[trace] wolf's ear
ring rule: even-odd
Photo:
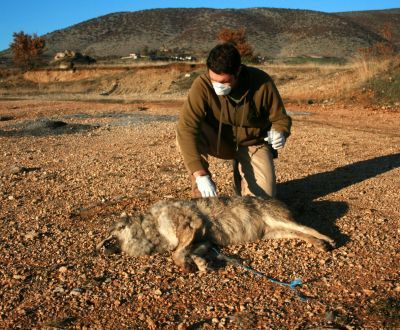
[[[104,252],[108,255],[108,254],[119,253],[121,252],[120,243],[118,239],[113,235],[111,235],[109,236],[96,245],[96,251],[98,252],[103,248],[104,248]]]

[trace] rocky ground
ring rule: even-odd
[[[308,299],[304,301],[292,290],[233,265],[227,265],[209,273],[182,273],[167,254],[136,258],[119,255],[95,254],[95,245],[105,236],[110,225],[124,214],[136,214],[144,211],[154,202],[162,199],[190,197],[190,189],[186,172],[175,144],[174,128],[182,101],[111,103],[16,100],[0,101],[0,328],[9,329],[251,329],[395,329],[400,327],[399,227],[400,217],[400,113],[395,111],[373,110],[359,106],[286,104],[294,119],[292,136],[276,161],[279,196],[292,209],[297,220],[333,237],[339,246],[326,254],[296,240],[266,241],[223,249],[224,254],[240,258],[243,263],[272,278],[289,283],[297,277],[304,283],[297,289]],[[230,162],[212,160],[212,169],[221,194],[232,194]]]

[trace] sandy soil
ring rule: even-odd
[[[204,329],[221,328],[244,329],[394,329],[400,327],[399,229],[400,215],[400,113],[391,111],[374,111],[365,107],[352,107],[336,104],[323,106],[286,104],[294,119],[293,133],[275,164],[278,178],[278,197],[292,209],[297,220],[333,237],[339,244],[332,252],[322,253],[297,240],[268,241],[230,247],[223,250],[227,255],[240,257],[243,263],[273,278],[287,282],[299,277],[304,284],[298,290],[309,299],[301,301],[293,291],[232,265],[204,274],[181,273],[168,255],[134,258],[118,255],[95,254],[94,247],[105,235],[111,224],[123,214],[138,214],[160,199],[190,197],[188,178],[175,144],[174,128],[182,101],[142,102],[127,104],[25,100],[0,101],[0,222],[0,328],[43,329],[61,328],[70,329]],[[230,162],[212,159],[212,169],[221,194],[232,194]]]

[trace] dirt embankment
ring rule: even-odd
[[[70,70],[54,69],[35,70],[19,74],[9,70],[0,72],[0,98],[30,98],[68,100],[117,101],[126,103],[138,99],[151,100],[155,94],[160,99],[176,99],[185,97],[194,79],[205,70],[204,64],[186,63],[170,63],[117,66],[106,65],[80,66]],[[351,63],[344,65],[316,65],[308,64],[300,65],[272,64],[259,67],[272,76],[284,100],[293,102],[302,103],[330,105],[346,102],[350,105],[372,107],[396,110],[400,109],[399,70],[399,63],[393,60],[385,63],[371,62],[365,67],[360,63]]]
[[[47,98],[70,100],[90,100],[103,99],[104,101],[117,100],[125,102],[134,99],[151,98],[153,94],[157,94],[159,98],[172,98],[181,97],[185,95],[193,80],[203,69],[203,65],[188,63],[172,63],[159,65],[131,66],[94,66],[78,67],[70,70],[54,69],[33,70],[20,74],[9,75],[4,73],[0,82],[0,97],[7,97],[22,98],[26,97]]]
[[[71,69],[67,70],[61,69],[56,69],[36,70],[25,72],[23,75],[24,79],[37,83],[48,83],[63,82],[78,81],[88,79],[95,79],[101,77],[106,77],[110,75],[114,75],[128,70],[130,69],[119,68],[115,68],[105,69],[97,68],[91,69]]]
[[[171,71],[184,72],[190,72],[200,67],[200,65],[184,63],[171,63],[173,64],[161,65],[129,66],[89,66],[79,67],[72,69],[48,69],[27,71],[23,75],[24,78],[30,81],[38,83],[48,83],[61,82],[76,81],[88,79],[95,79],[101,77],[106,77],[110,75],[116,75],[122,73],[128,73],[135,74],[138,72],[143,72],[149,74],[151,79],[154,73],[157,72],[161,75]]]

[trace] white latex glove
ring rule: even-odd
[[[204,197],[213,197],[217,196],[216,188],[211,179],[209,175],[206,175],[202,176],[197,176],[196,179],[196,183],[199,190],[203,198]]]
[[[268,131],[268,138],[267,136],[264,140],[269,144],[271,144],[273,149],[278,150],[283,148],[285,144],[286,140],[284,133],[273,130],[269,130],[271,131]]]

